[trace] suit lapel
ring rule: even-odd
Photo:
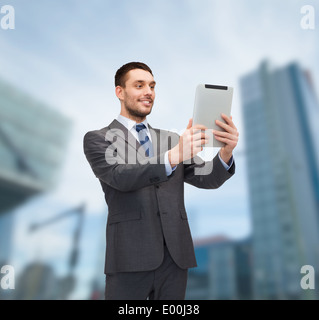
[[[143,148],[133,135],[125,126],[115,119],[109,126],[110,129],[114,131],[112,132],[121,139],[122,139],[126,142],[125,143],[132,147],[139,155],[140,156],[145,157],[145,153],[143,152]]]
[[[151,135],[153,151],[153,155],[159,155],[160,153],[160,142],[161,134],[159,129],[153,129],[149,124],[150,135]]]
[[[114,120],[109,126],[110,129],[114,130],[114,133],[119,137],[122,139],[123,139],[134,148],[138,148],[140,145],[139,143],[132,134],[133,133],[129,132],[127,128],[118,121],[116,120]]]

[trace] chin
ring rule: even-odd
[[[141,113],[139,114],[146,116],[150,114],[152,110],[152,106],[151,106],[147,108],[145,108],[139,112]]]
[[[128,113],[135,117],[143,118],[147,116],[151,113],[153,105],[146,107],[144,106],[140,107],[142,106],[137,107],[137,106],[134,108],[130,108],[126,106],[126,109]]]

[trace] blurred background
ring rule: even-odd
[[[1,11],[0,48],[0,268],[8,264],[14,267],[15,290],[0,288],[0,299],[102,299],[104,292],[104,273],[105,229],[107,209],[100,186],[83,154],[83,136],[88,131],[105,127],[119,114],[120,108],[114,92],[114,74],[119,67],[130,61],[142,61],[150,66],[157,82],[156,101],[148,120],[153,127],[183,132],[192,114],[196,86],[198,82],[234,86],[232,114],[241,138],[235,151],[236,175],[218,190],[199,190],[189,185],[185,185],[185,199],[199,267],[189,271],[187,299],[317,299],[319,294],[319,125],[318,93],[319,89],[319,3],[313,0],[223,0],[134,1],[16,0],[0,0],[0,7],[11,5],[14,9],[14,29],[6,29],[6,10]],[[316,290],[303,290],[300,285],[302,265],[312,265],[315,270]],[[312,7],[314,15],[301,10],[305,4]],[[212,157],[219,151],[214,149],[207,156]],[[4,283],[5,272],[0,271],[0,278]]]

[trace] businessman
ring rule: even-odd
[[[108,207],[108,215],[106,231],[106,250],[104,271],[106,275],[105,290],[105,299],[110,300],[151,299],[180,300],[185,298],[188,268],[197,267],[193,244],[184,203],[184,182],[200,188],[214,189],[219,187],[235,173],[235,165],[232,153],[238,142],[238,132],[231,118],[223,115],[224,122],[215,122],[225,131],[214,131],[215,138],[225,144],[212,161],[205,162],[197,155],[208,141],[203,126],[192,126],[192,118],[182,136],[169,131],[152,128],[147,121],[147,116],[151,113],[155,98],[155,82],[152,71],[148,66],[140,62],[130,62],[118,69],[115,76],[115,92],[121,107],[119,116],[105,128],[88,132],[84,138],[84,153],[95,175],[99,179]]]

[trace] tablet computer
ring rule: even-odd
[[[193,116],[193,126],[197,124],[205,125],[209,130],[206,130],[206,134],[209,135],[209,141],[204,147],[221,147],[225,144],[217,140],[216,140],[212,132],[214,130],[224,131],[222,128],[215,124],[215,120],[219,120],[225,122],[220,115],[223,113],[230,117],[231,111],[232,100],[233,94],[233,88],[228,86],[215,85],[207,84],[199,84],[196,89]]]

